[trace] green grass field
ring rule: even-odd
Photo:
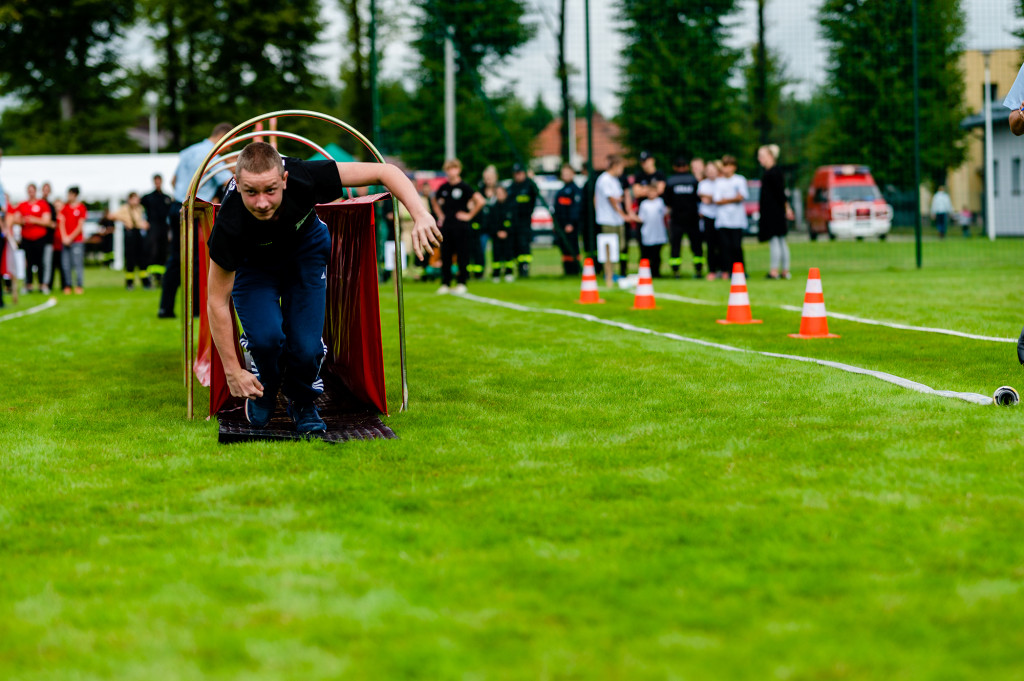
[[[178,323],[155,319],[157,292],[124,292],[117,274],[89,269],[85,297],[60,297],[56,308],[0,324],[0,680],[381,679],[1024,679],[1024,407],[1000,408],[929,396],[825,367],[693,345],[559,316],[523,313],[434,293],[434,284],[406,283],[411,409],[398,414],[397,335],[392,288],[381,287],[390,418],[399,440],[328,445],[321,442],[218,445],[215,422],[185,420]],[[794,280],[765,282],[767,251],[749,244],[750,295],[759,326],[722,327],[729,282],[658,280],[655,291],[721,303],[708,307],[661,300],[656,311],[633,312],[630,292],[604,291],[605,306],[578,306],[579,282],[557,278],[553,253],[539,252],[538,276],[527,282],[471,285],[471,293],[540,308],[559,308],[744,348],[816,357],[889,372],[936,388],[990,394],[1001,384],[1024,388],[1013,345],[829,320],[840,340],[794,341],[801,315],[776,306],[801,305],[807,266],[821,265],[829,311],[1013,339],[1021,331],[1019,242],[928,244],[932,266],[914,271],[911,243],[793,243]],[[30,295],[4,314],[43,302]]]

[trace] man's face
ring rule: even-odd
[[[452,184],[458,184],[461,180],[461,168],[453,166],[445,170],[446,175],[448,182]]]
[[[48,197],[52,190],[48,183],[44,183],[41,188],[42,195],[44,198]]]
[[[288,172],[281,173],[278,169],[271,169],[265,172],[257,174],[245,172],[239,174],[235,180],[246,209],[257,219],[263,221],[272,219],[283,201],[283,192],[286,186]]]
[[[160,191],[162,187],[162,177],[158,176],[156,177],[155,177],[153,181],[154,183],[154,187],[156,191]]]
[[[26,187],[28,198],[31,201],[35,200],[37,195],[37,187],[33,184],[31,184]]]
[[[513,180],[518,183],[524,182],[526,179],[526,171],[518,171],[513,174]]]
[[[67,194],[67,202],[72,204],[76,202],[78,198],[78,194],[74,192],[70,191]]]
[[[697,159],[697,160],[692,161],[691,166],[692,171],[695,176],[700,177],[704,174],[705,165],[702,160]]]
[[[573,181],[575,174],[574,170],[569,167],[563,167],[561,171],[561,180],[566,183]]]
[[[645,173],[649,174],[653,174],[656,169],[656,163],[654,157],[649,157],[642,162],[642,168]]]

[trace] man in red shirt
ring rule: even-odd
[[[71,293],[72,276],[75,280],[75,294],[82,294],[84,290],[84,254],[83,227],[86,214],[86,207],[79,200],[79,190],[78,186],[71,186],[68,191],[67,199],[58,216],[58,236],[62,245],[61,255],[62,263],[62,269],[67,277],[64,281],[64,294]]]
[[[50,293],[44,278],[44,252],[47,241],[46,237],[53,218],[47,202],[37,198],[37,186],[31,182],[27,187],[28,199],[15,207],[13,223],[21,225],[21,247],[26,253],[26,272],[25,286],[28,291],[40,290],[44,293]],[[37,286],[33,290],[33,268],[36,268]]]

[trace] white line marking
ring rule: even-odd
[[[1019,339],[978,335],[947,329],[917,326],[871,319],[829,311],[828,317],[860,323],[904,330],[933,333],[961,337],[969,339],[994,342],[1017,343]],[[656,298],[662,298],[673,301],[691,304],[710,306],[717,306],[721,303],[680,296],[668,293],[655,293]],[[774,306],[787,311],[802,312],[802,307],[787,305]]]
[[[655,330],[597,317],[593,315],[554,308],[536,308],[466,293],[458,296],[467,300],[523,312],[542,313],[570,317],[617,328],[628,331],[645,334],[732,352],[755,354],[763,356],[817,364],[856,374],[869,376],[908,389],[927,394],[962,400],[981,405],[993,405],[993,397],[975,393],[933,389],[926,385],[887,373],[863,368],[836,362],[801,356],[751,350]]]
[[[976,340],[1011,343],[1017,343],[1017,339],[976,335],[947,329],[928,327],[923,327],[891,322],[886,322],[834,312],[827,313],[829,317],[866,324],[881,326],[898,329],[932,333],[955,336]],[[787,305],[783,305],[779,308],[789,311],[801,311],[801,308]]]
[[[0,322],[8,321],[40,312],[53,307],[57,305],[57,299],[52,297],[44,303],[28,309],[0,317]]]

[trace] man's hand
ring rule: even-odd
[[[467,211],[459,211],[455,213],[455,218],[461,221],[466,222],[470,221],[472,218],[471,214]]]
[[[569,224],[568,223],[565,227],[564,231],[568,234],[573,233],[574,229],[573,225]]]
[[[259,398],[263,396],[263,387],[254,374],[243,369],[240,369],[225,376],[232,396],[253,399]]]
[[[425,211],[415,218],[414,225],[411,234],[413,249],[419,259],[423,260],[426,254],[433,254],[433,247],[439,247],[440,243],[443,238],[437,224],[432,216],[425,212]]]

